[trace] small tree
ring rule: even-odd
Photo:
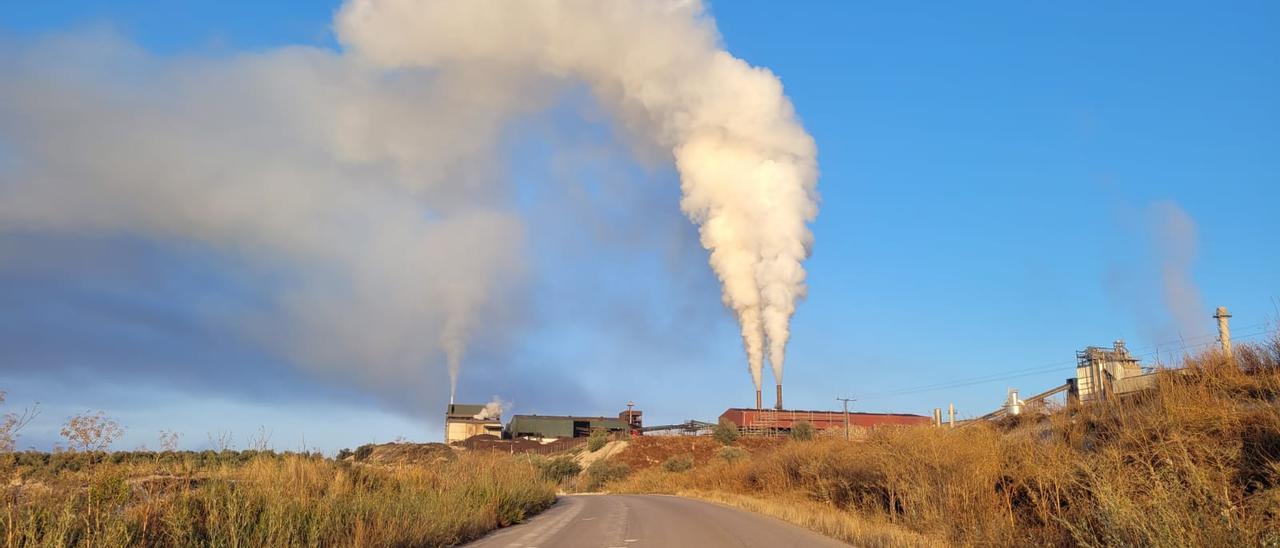
[[[733,445],[739,437],[739,430],[737,425],[733,422],[727,419],[722,418],[719,422],[713,429],[713,437],[723,445]]]
[[[804,421],[798,421],[793,424],[790,430],[790,436],[793,440],[802,441],[809,441],[813,439],[815,435],[815,430],[811,423]]]
[[[37,407],[33,406],[22,410],[22,414],[14,413],[7,413],[0,417],[0,452],[12,452],[16,447],[16,441],[19,433],[33,420],[39,415]],[[6,394],[4,391],[0,391],[0,404],[4,403]]]
[[[603,429],[596,429],[591,432],[587,445],[589,451],[593,452],[597,451],[607,444],[608,440],[608,433]]]
[[[123,429],[117,421],[108,417],[102,412],[93,413],[87,412],[70,418],[62,427],[61,434],[67,441],[69,450],[85,452],[91,451],[100,452],[108,450],[111,445],[123,435]]]
[[[159,443],[161,451],[170,452],[177,451],[181,434],[174,431],[161,430],[159,433]]]

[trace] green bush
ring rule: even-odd
[[[811,441],[815,436],[815,429],[812,424],[806,421],[798,421],[793,424],[790,430],[790,436],[793,440],[800,441]]]
[[[538,468],[543,478],[558,484],[566,480],[576,476],[582,471],[582,467],[569,456],[560,456],[555,458],[534,460],[534,463]]]
[[[662,467],[665,471],[672,472],[682,472],[693,468],[694,464],[693,456],[688,455],[675,455],[670,457],[663,462]]]
[[[737,425],[730,420],[722,418],[719,422],[713,429],[713,437],[722,444],[727,446],[735,443],[739,437],[739,430]]]
[[[749,454],[746,450],[739,447],[726,446],[721,448],[717,453],[717,457],[729,462],[733,462],[748,457]]]
[[[586,471],[587,484],[583,487],[585,491],[598,491],[609,482],[623,479],[629,475],[631,471],[629,466],[624,463],[616,462],[605,460],[598,460],[588,467]]]
[[[593,452],[597,451],[607,444],[608,440],[608,432],[602,429],[592,430],[587,445],[589,451]]]

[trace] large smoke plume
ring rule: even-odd
[[[334,23],[344,52],[298,47],[219,59],[155,57],[109,35],[48,39],[0,54],[0,161],[0,200],[0,232],[140,237],[179,245],[192,244],[238,260],[273,290],[263,318],[243,322],[246,337],[280,349],[300,364],[380,390],[427,383],[443,363],[453,392],[468,344],[489,332],[522,281],[522,226],[495,155],[502,128],[513,117],[542,110],[563,87],[584,83],[639,149],[668,151],[681,177],[682,209],[696,225],[723,289],[723,301],[737,315],[753,381],[759,389],[765,359],[781,383],[791,315],[805,291],[803,262],[812,241],[807,225],[817,213],[815,145],[798,121],[777,77],[724,52],[713,23],[697,1],[477,1],[352,0],[341,8]]]
[[[683,187],[682,209],[700,228],[702,244],[710,251],[710,263],[722,282],[724,303],[737,313],[753,382],[759,390],[765,349],[777,381],[781,383],[791,315],[805,291],[803,261],[807,257],[812,237],[806,225],[816,214],[816,148],[810,136],[801,127],[778,79],[766,69],[755,68],[723,51],[713,25],[698,2],[633,2],[582,0],[534,3],[516,3],[488,0],[461,3],[359,0],[346,4],[337,17],[340,40],[357,53],[385,67],[445,67],[492,63],[511,71],[532,70],[557,77],[579,79],[637,135],[672,151]]]

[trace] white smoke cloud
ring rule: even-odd
[[[604,2],[581,0],[535,3],[515,3],[487,0],[462,3],[401,0],[353,0],[339,11],[336,28],[345,47],[381,66],[442,68],[493,63],[511,72],[532,72],[587,82],[597,99],[617,116],[636,137],[671,150],[682,179],[682,209],[699,226],[702,243],[710,252],[710,263],[723,284],[723,300],[738,316],[753,382],[759,388],[766,351],[777,381],[781,383],[791,315],[805,292],[803,262],[813,241],[807,225],[817,214],[816,146],[800,125],[778,79],[766,70],[753,67],[723,51],[713,24],[698,2]]]
[[[473,419],[480,420],[499,419],[504,412],[509,408],[510,404],[504,401],[499,397],[495,395],[490,402],[483,407],[480,412],[473,416]]]
[[[642,149],[668,151],[681,176],[682,210],[697,224],[712,267],[723,284],[723,301],[737,315],[753,381],[759,388],[766,357],[781,383],[790,319],[805,291],[803,262],[812,241],[807,225],[817,213],[815,144],[798,122],[776,76],[725,53],[712,23],[698,2],[560,0],[535,3],[352,0],[341,8],[335,23],[344,52],[298,47],[218,59],[154,57],[108,34],[55,38],[0,53],[0,141],[9,160],[0,167],[0,231],[139,236],[177,245],[197,245],[234,258],[270,281],[274,300],[261,319],[237,318],[247,335],[279,349],[307,368],[377,390],[429,382],[442,365],[454,386],[468,345],[501,316],[523,279],[523,222],[513,210],[496,148],[502,129],[513,117],[542,110],[564,86],[581,81]]]

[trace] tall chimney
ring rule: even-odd
[[[776,402],[775,409],[779,410],[783,410],[782,388],[782,384],[776,384]]]
[[[933,418],[934,426],[938,427],[942,427],[942,412],[941,408],[934,408],[933,413]]]
[[[948,405],[948,416],[949,428],[956,428],[956,413],[954,403]]]
[[[762,409],[762,391],[758,389],[756,391],[756,409],[758,410]]]
[[[1213,317],[1218,320],[1219,341],[1221,345],[1222,350],[1228,359],[1232,359],[1232,348],[1230,339],[1229,322],[1230,315],[1226,307],[1217,307],[1216,313]]]

